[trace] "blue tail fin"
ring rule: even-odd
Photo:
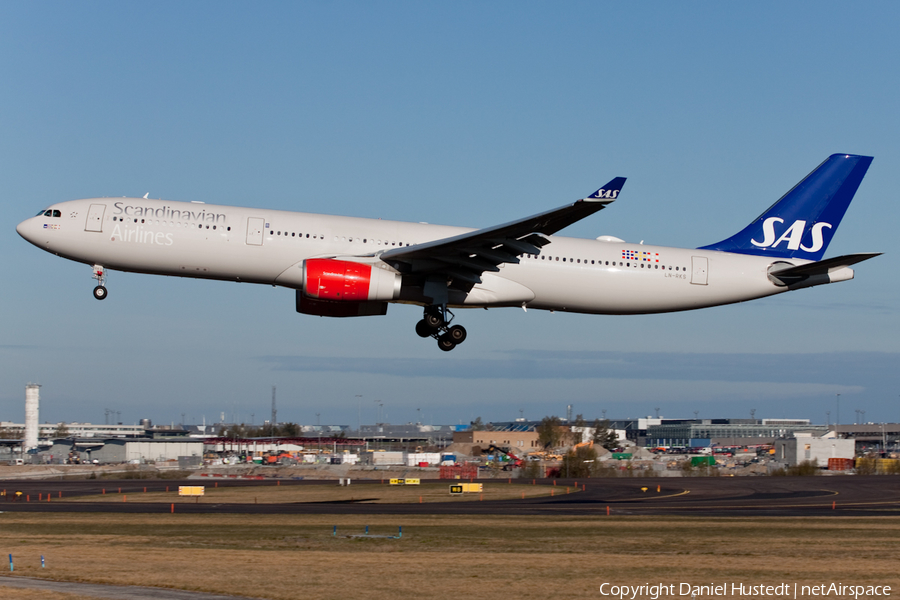
[[[872,157],[841,154],[831,156],[767,210],[739,233],[720,242],[700,248],[728,252],[785,258],[799,258],[817,261],[821,259],[827,247],[872,161]]]

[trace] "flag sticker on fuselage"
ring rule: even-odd
[[[629,250],[622,250],[622,259],[637,262],[652,262],[659,263],[659,253],[655,253],[643,251]]]

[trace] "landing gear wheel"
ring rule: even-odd
[[[457,346],[450,338],[448,334],[444,334],[438,338],[438,347],[443,351],[447,352],[452,350]]]
[[[429,327],[433,330],[432,333],[437,330],[444,326],[445,323],[443,317],[439,313],[431,312],[427,312],[424,316],[422,321]]]
[[[420,337],[424,338],[432,336],[436,331],[426,323],[425,319],[418,321],[415,327],[415,331]]]
[[[108,294],[107,288],[101,285],[97,285],[93,290],[93,296],[98,300],[102,300],[106,298]]]
[[[455,325],[450,327],[446,335],[448,336],[453,343],[457,345],[463,343],[467,336],[466,330],[463,326],[459,325]]]

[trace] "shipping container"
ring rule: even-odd
[[[850,458],[829,458],[828,461],[828,467],[827,467],[829,471],[848,471],[854,469],[854,460]]]

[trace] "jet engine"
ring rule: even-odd
[[[304,261],[303,280],[303,294],[308,297],[319,300],[346,302],[360,302],[389,301],[397,299],[400,294],[402,279],[401,274],[370,264],[346,260],[330,259],[309,259]]]

